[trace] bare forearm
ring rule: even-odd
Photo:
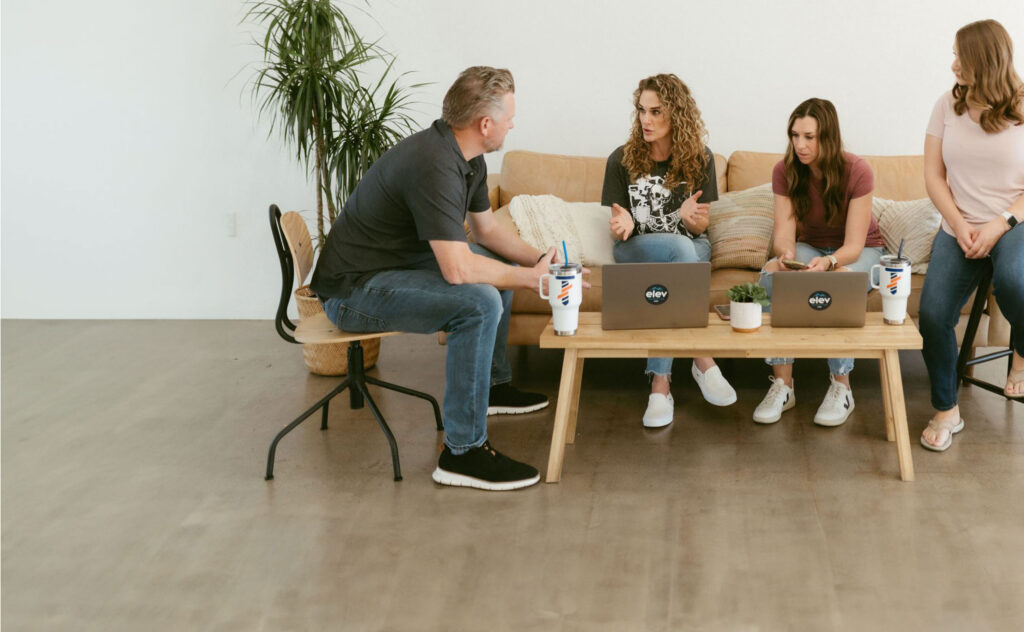
[[[479,214],[471,218],[470,227],[477,243],[507,260],[523,266],[533,266],[543,252],[526,243],[515,231],[494,220],[494,216],[489,212],[486,216]]]
[[[1019,222],[1024,222],[1024,195],[1022,195],[1006,210],[1016,217]]]
[[[926,190],[930,199],[940,214],[954,230],[965,221],[954,201],[949,187],[944,177],[937,174],[927,173],[925,178]]]
[[[773,255],[777,257],[781,257],[785,255],[795,255],[796,247],[796,241],[794,236],[788,235],[781,235],[776,234],[773,238]]]
[[[540,275],[547,270],[547,262],[535,262],[530,266],[516,266],[503,263],[486,256],[478,255],[472,252],[467,243],[461,242],[436,240],[430,243],[443,277],[449,283],[455,285],[479,283],[492,285],[501,289],[530,289],[537,290]]]
[[[453,284],[461,284],[482,283],[492,285],[500,289],[537,289],[538,280],[532,266],[516,266],[508,265],[481,255],[471,254],[469,259],[460,263],[449,278],[449,274],[444,274],[446,280]]]
[[[833,253],[837,261],[837,266],[844,266],[856,262],[860,257],[863,251],[864,245],[849,245],[845,244]]]
[[[492,252],[508,260],[524,266],[531,266],[535,264],[543,252],[535,248],[510,231],[501,231],[500,233],[483,236],[477,236],[477,242]]]

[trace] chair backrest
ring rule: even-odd
[[[309,232],[303,219],[297,212],[290,212],[282,215],[277,204],[272,204],[269,209],[270,226],[282,271],[282,287],[275,319],[275,327],[280,336],[288,342],[297,343],[294,334],[296,327],[287,317],[287,309],[291,298],[293,279],[301,286],[308,275],[312,266],[313,254]]]
[[[292,211],[282,215],[280,221],[282,232],[292,257],[297,285],[302,286],[306,281],[312,267],[313,259],[313,251],[310,234],[304,219],[298,212]]]

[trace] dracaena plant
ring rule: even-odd
[[[388,81],[394,61],[390,59],[384,69],[379,80],[371,86],[363,85],[357,76],[352,83],[350,97],[345,106],[335,112],[335,132],[327,152],[330,157],[330,168],[335,177],[337,205],[341,206],[355,189],[364,174],[377,159],[413,130],[414,120],[409,116],[410,93],[398,83],[401,77]],[[417,88],[425,84],[413,84],[410,89]]]
[[[286,142],[293,145],[298,159],[308,170],[315,185],[317,243],[323,245],[326,231],[338,216],[338,209],[372,162],[411,130],[412,120],[407,116],[408,95],[397,79],[387,82],[395,60],[375,43],[365,41],[342,10],[329,0],[272,0],[251,2],[243,20],[266,28],[265,35],[254,43],[262,50],[263,60],[251,84],[251,91],[259,116],[270,118],[270,134],[281,132]],[[361,75],[368,70],[381,65],[384,71],[376,82],[367,82]],[[338,176],[338,190],[334,191],[335,172]]]

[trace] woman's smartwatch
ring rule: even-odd
[[[838,265],[838,261],[834,254],[829,254],[825,256],[830,262],[829,271],[834,270]]]
[[[1013,214],[1008,211],[1001,212],[1001,214],[1008,224],[1010,229],[1012,229],[1020,222]]]

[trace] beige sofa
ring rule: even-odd
[[[569,156],[510,150],[504,157],[500,173],[489,175],[489,199],[499,221],[516,230],[507,206],[514,196],[551,194],[569,202],[600,202],[606,158]],[[875,196],[893,200],[912,200],[926,197],[923,174],[923,156],[863,156],[875,172]],[[715,154],[719,193],[739,191],[769,182],[774,164],[781,158],[781,154],[736,151],[726,160],[722,155]],[[550,318],[550,306],[533,292],[515,291],[509,339],[510,344],[536,346],[541,333]],[[712,271],[709,307],[728,302],[724,292],[737,283],[757,282],[759,272],[749,269],[720,268]],[[976,346],[1007,345],[1010,328],[993,301],[989,301],[993,318],[985,317],[979,328]],[[581,311],[601,311],[602,269],[593,266],[589,280],[593,288],[584,291]],[[917,316],[923,277],[915,273],[912,277],[912,292],[908,307],[911,316]],[[881,312],[881,299],[876,290],[869,295],[868,310]],[[961,331],[966,321],[965,316],[961,321]],[[963,312],[969,311],[970,301]]]

